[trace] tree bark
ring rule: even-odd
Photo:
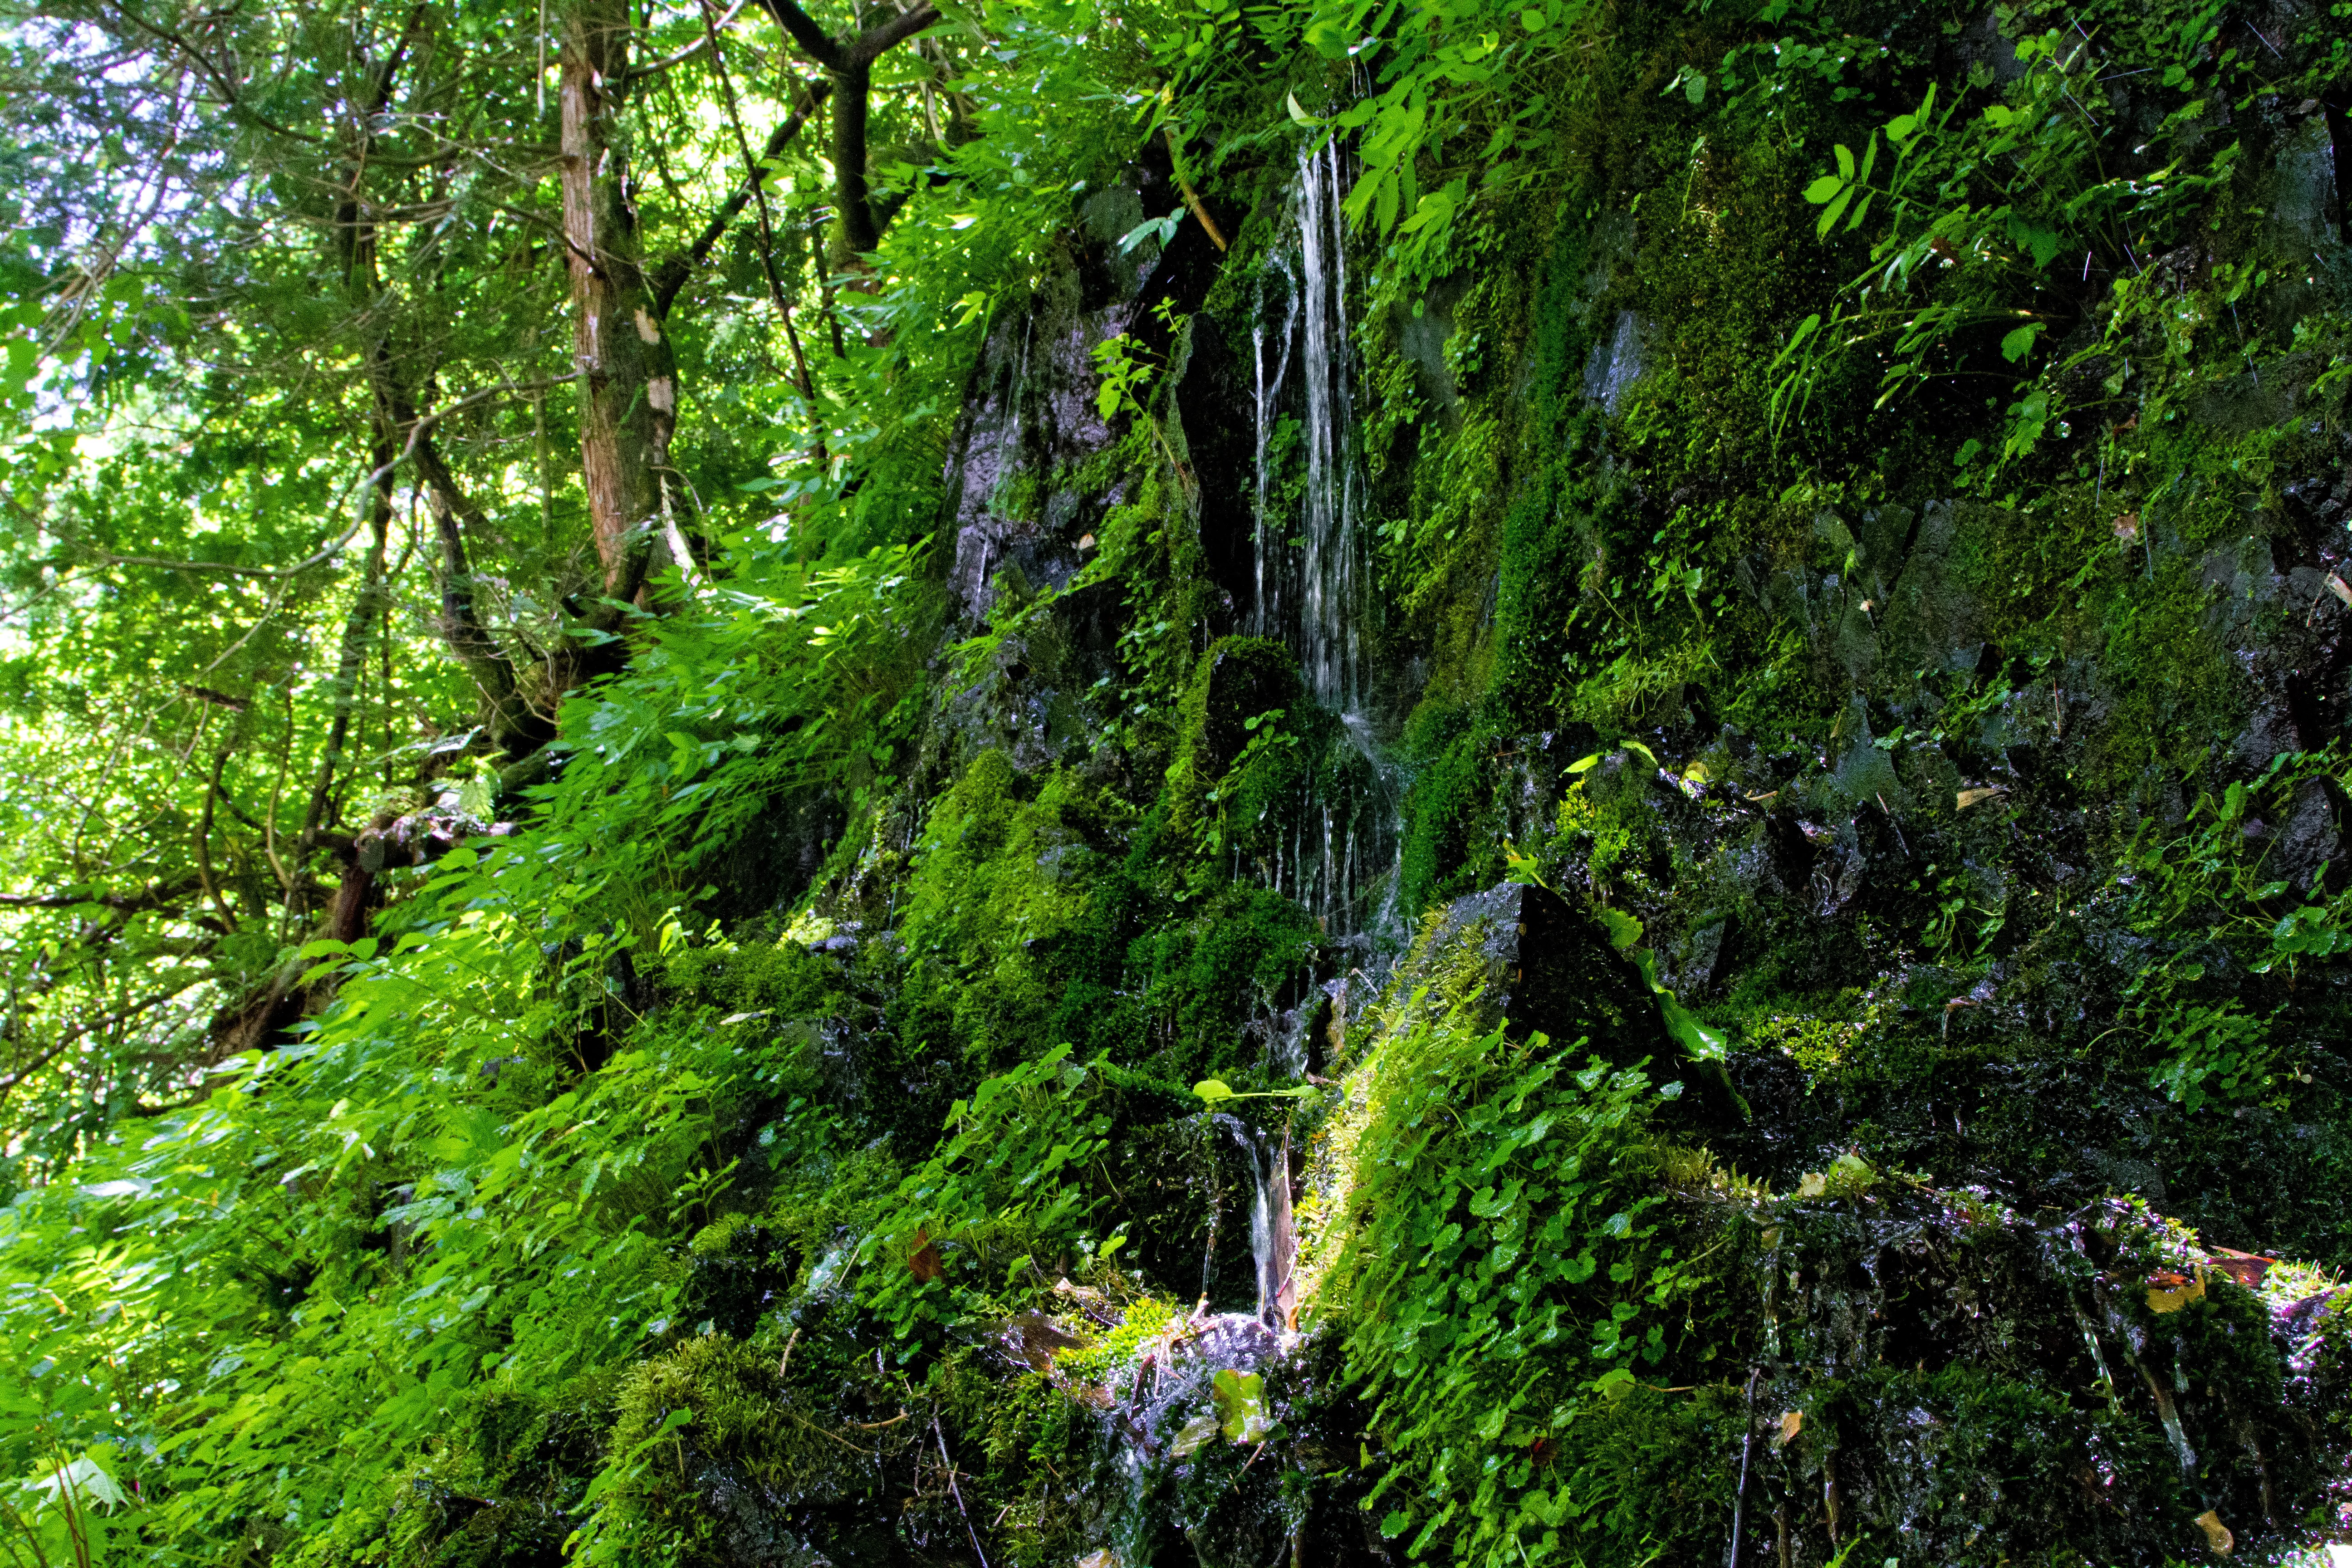
[[[441,559],[437,575],[441,603],[437,627],[446,646],[466,669],[481,695],[484,721],[495,744],[509,762],[527,756],[554,736],[552,727],[523,699],[512,658],[479,619],[465,532],[483,527],[483,514],[465,493],[430,433],[415,433],[420,415],[393,376],[388,361],[378,355],[379,391],[400,447],[412,454],[435,526]]]
[[[620,115],[627,80],[630,10],[625,0],[578,0],[566,17],[561,60],[561,161],[563,222],[573,309],[583,482],[608,598],[631,601],[642,586],[663,519],[678,502],[668,454],[676,426],[677,382],[674,355],[642,265]]]
[[[873,212],[867,169],[867,135],[871,65],[862,63],[834,72],[831,153],[835,166],[837,243],[847,255],[864,256],[879,245],[879,229]]]

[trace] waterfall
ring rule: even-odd
[[[1234,1133],[1251,1161],[1255,1180],[1251,1214],[1252,1253],[1257,1286],[1255,1315],[1270,1327],[1286,1332],[1295,1328],[1296,1288],[1293,1273],[1297,1248],[1295,1225],[1291,1206],[1287,1132],[1279,1145],[1271,1144],[1265,1133],[1249,1131],[1236,1121]]]
[[[1295,226],[1290,245],[1275,248],[1260,279],[1258,319],[1253,330],[1256,524],[1254,548],[1255,599],[1250,618],[1252,635],[1283,638],[1298,650],[1307,687],[1319,703],[1338,712],[1353,711],[1362,702],[1363,542],[1360,522],[1362,484],[1353,441],[1353,348],[1347,310],[1348,279],[1339,153],[1329,146],[1301,152],[1292,202]],[[1303,449],[1303,494],[1292,517],[1277,489],[1276,435],[1285,407],[1297,407]]]
[[[1269,447],[1274,429],[1275,397],[1288,378],[1297,290],[1296,278],[1287,268],[1286,258],[1277,251],[1269,258],[1268,271],[1280,277],[1284,285],[1278,296],[1283,315],[1274,338],[1279,353],[1270,377],[1266,366],[1267,327],[1263,277],[1258,310],[1253,327],[1255,444],[1255,528],[1253,531],[1254,595],[1250,624],[1253,636],[1279,636],[1282,623],[1281,570],[1268,571],[1270,545],[1278,549],[1278,541],[1269,541],[1266,522],[1271,507]]]
[[[1305,426],[1307,479],[1300,626],[1303,660],[1309,689],[1323,705],[1345,713],[1360,702],[1360,622],[1365,607],[1359,600],[1358,486],[1354,456],[1351,382],[1352,346],[1346,310],[1347,278],[1337,145],[1328,144],[1318,152],[1301,153],[1298,205],[1301,309],[1307,416]]]
[[[1365,654],[1372,606],[1362,467],[1355,438],[1354,352],[1349,312],[1344,154],[1330,144],[1302,149],[1288,205],[1289,233],[1271,248],[1259,275],[1252,342],[1254,473],[1253,598],[1245,622],[1250,634],[1284,641],[1297,656],[1303,684],[1318,706],[1340,720],[1340,744],[1318,776],[1288,837],[1257,870],[1264,883],[1297,900],[1315,920],[1326,943],[1344,953],[1341,969],[1374,967],[1397,942],[1396,886],[1401,861],[1403,784],[1375,738]],[[1307,1069],[1306,1008],[1277,1028],[1269,1047],[1277,1069],[1296,1078]],[[1325,976],[1327,993],[1340,976]]]

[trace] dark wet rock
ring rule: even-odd
[[[1176,1281],[1189,1306],[1196,1298],[1216,1310],[1247,1312],[1255,1307],[1260,1286],[1253,1249],[1252,1205],[1260,1173],[1251,1155],[1248,1131],[1234,1117],[1197,1111],[1181,1119],[1135,1128],[1122,1134],[1115,1157],[1116,1180],[1137,1220],[1130,1230],[1131,1262],[1152,1278]]]
[[[1664,1058],[1670,1050],[1654,997],[1635,967],[1612,945],[1606,930],[1592,916],[1544,888],[1510,883],[1457,900],[1447,908],[1441,922],[1400,968],[1391,984],[1403,993],[1428,983],[1465,991],[1473,984],[1483,986],[1479,1010],[1519,1037],[1540,1031],[1563,1047],[1582,1039],[1591,1050],[1617,1062]]]
[[[1462,393],[1446,354],[1446,342],[1454,331],[1454,310],[1472,280],[1465,272],[1434,283],[1417,311],[1398,330],[1399,349],[1417,367],[1416,390],[1438,419],[1449,429],[1457,426],[1461,417]]]
[[[741,1224],[725,1236],[723,1247],[698,1252],[692,1258],[679,1305],[679,1321],[689,1323],[708,1322],[719,1332],[740,1339],[750,1335],[762,1315],[790,1290],[801,1261],[796,1251],[763,1226]]]
[[[1255,598],[1255,574],[1256,513],[1255,432],[1249,409],[1255,393],[1247,374],[1251,345],[1233,343],[1214,317],[1204,313],[1193,320],[1175,394],[1176,425],[1197,484],[1197,530],[1206,568],[1223,596],[1218,631],[1240,630]]]
[[[1899,574],[1890,587],[1881,620],[1883,655],[1894,668],[1906,669],[1942,665],[1950,651],[1980,644],[1985,640],[1976,600],[1953,564],[1954,549],[1978,510],[1979,502],[1939,500],[1927,503],[1917,519]]]
[[[2210,1510],[2242,1531],[2260,1529],[2281,1498],[2307,1496],[2324,1480],[2296,1411],[2283,1403],[2284,1352],[2325,1309],[2300,1303],[2273,1318],[2257,1297],[2168,1238],[2151,1215],[2114,1201],[2028,1215],[1976,1194],[1910,1187],[1860,1166],[1828,1174],[1828,1192],[1754,1216],[1756,1339],[1747,1405],[1760,1498],[1800,1500],[1776,1528],[1785,1561],[1823,1563],[1853,1534],[1898,1541],[1923,1560],[2020,1559],[2055,1549],[2105,1562],[2155,1561],[2175,1554],[2193,1515]]]
[[[1619,311],[1605,340],[1596,343],[1586,362],[1582,383],[1583,395],[1612,416],[1621,411],[1631,390],[1648,368],[1648,325],[1639,314],[1630,310]]]
[[[1730,959],[1736,949],[1735,917],[1727,916],[1704,921],[1675,943],[1670,954],[1670,963],[1662,966],[1661,979],[1685,999],[1702,996],[1712,989],[1729,967]]]
[[[2298,890],[2314,890],[2340,849],[2336,802],[2327,785],[2315,779],[2297,790],[2287,819],[2279,826],[2269,868]]]

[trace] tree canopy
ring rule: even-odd
[[[126,1110],[183,1100],[206,1069],[291,1022],[307,1001],[283,956],[316,932],[357,939],[394,873],[517,813],[572,696],[626,666],[649,618],[697,623],[745,550],[793,574],[913,543],[965,360],[996,300],[1015,297],[1067,194],[1143,132],[1165,14],[1103,12],[1107,45],[1081,42],[1075,14],[805,13],[790,4],[725,10],[552,6],[538,18],[445,5],[159,16],[111,5],[21,12],[7,26],[9,365],[5,468],[11,744],[37,793],[12,796],[7,1089],[19,1155],[54,1162]]]

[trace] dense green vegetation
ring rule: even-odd
[[[1977,8],[1910,0],[1150,0],[870,5],[182,7],[65,0],[0,9],[0,1552],[17,1563],[1518,1563],[2307,1562],[2352,1534],[2352,6],[2226,0]]]

